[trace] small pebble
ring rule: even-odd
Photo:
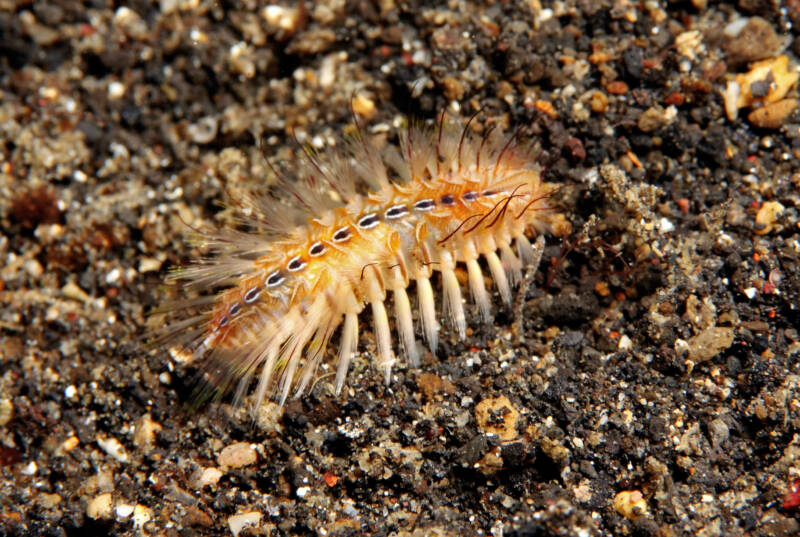
[[[782,55],[775,58],[760,61],[753,64],[750,70],[746,73],[736,75],[735,80],[741,90],[735,104],[739,108],[749,107],[758,102],[765,103],[774,103],[783,99],[798,80],[800,75],[794,67],[790,67],[788,56]],[[762,85],[765,90],[762,95]]]
[[[551,102],[544,100],[538,100],[535,102],[535,106],[538,111],[544,113],[552,119],[557,119],[558,115],[557,111]]]
[[[211,467],[201,469],[194,483],[196,489],[201,489],[207,486],[215,486],[224,474],[217,468]]]
[[[111,493],[105,493],[97,496],[90,501],[87,506],[86,513],[89,518],[97,520],[98,519],[109,519],[112,515],[112,497]]]
[[[64,285],[61,290],[64,297],[70,299],[85,303],[90,300],[90,296],[77,285],[72,281],[70,281]]]
[[[631,339],[626,335],[621,335],[618,346],[618,350],[622,351],[631,350],[633,347],[633,343]]]
[[[296,31],[300,16],[297,9],[272,4],[267,6],[262,9],[261,13],[267,24],[277,30],[281,30],[287,32],[292,32]]]
[[[689,360],[695,363],[703,362],[711,359],[727,348],[733,343],[734,335],[734,329],[731,327],[710,327],[688,340],[689,350]]]
[[[680,55],[681,55],[692,60],[696,59],[698,55],[702,53],[704,48],[703,43],[703,37],[701,32],[697,30],[691,30],[679,34],[675,39],[675,47]]]
[[[649,108],[642,113],[637,120],[637,126],[642,132],[649,133],[668,125],[677,115],[677,108],[673,105],[665,109],[657,106]]]
[[[24,467],[19,471],[24,475],[32,476],[38,474],[38,466],[35,461],[31,461]]]
[[[14,408],[13,404],[10,399],[5,398],[0,400],[0,426],[4,426],[8,424],[14,416]]]
[[[134,442],[137,448],[147,451],[151,450],[154,447],[157,433],[162,430],[162,426],[158,423],[152,420],[150,414],[145,414],[135,423]]]
[[[152,519],[153,515],[152,510],[146,506],[141,504],[137,504],[134,509],[132,520],[135,528],[140,529],[148,522]]]
[[[748,19],[738,19],[725,27],[724,33],[732,37],[725,45],[727,52],[727,60],[734,65],[747,63],[768,58],[777,53],[783,45],[784,39],[779,37],[770,23],[761,17],[752,17]]]
[[[499,395],[501,396],[484,399],[475,407],[475,415],[478,426],[484,434],[493,434],[498,436],[501,440],[506,441],[514,440],[518,436],[518,432],[516,428],[519,417],[519,412],[505,395]]]
[[[709,423],[708,426],[709,435],[712,443],[715,447],[719,447],[723,443],[729,439],[729,428],[727,423],[722,418],[716,418]]]
[[[253,47],[242,41],[235,44],[230,48],[229,55],[229,61],[233,72],[242,76],[247,79],[255,77],[256,71],[256,66],[254,60],[254,51]]]
[[[120,99],[124,94],[126,90],[125,85],[118,81],[114,81],[109,84],[108,89],[108,93],[109,99],[114,100]]]
[[[368,120],[374,118],[376,111],[376,109],[374,101],[362,94],[357,94],[352,101],[352,108],[355,113]]]
[[[461,100],[464,95],[464,86],[460,81],[453,77],[446,77],[442,83],[444,87],[444,93],[446,98],[450,100]]]
[[[216,138],[218,130],[218,121],[216,117],[208,116],[192,124],[187,128],[187,132],[194,143],[202,144],[207,144],[211,142]]]
[[[38,498],[38,502],[43,508],[48,509],[52,509],[62,502],[62,498],[59,494],[41,493]]]
[[[116,517],[118,521],[122,521],[126,520],[130,517],[134,510],[134,506],[130,504],[124,503],[120,503],[116,505],[115,511]]]
[[[628,88],[627,84],[623,81],[616,80],[611,82],[606,86],[606,90],[611,94],[616,95],[623,95],[628,92]]]
[[[631,491],[622,491],[615,496],[613,503],[615,510],[621,515],[629,519],[635,519],[648,514],[647,504],[643,497],[641,491],[637,490]]]
[[[435,395],[445,393],[450,393],[454,391],[452,383],[430,372],[422,372],[418,378],[418,384],[420,391],[425,397],[428,400],[433,400]]]
[[[115,13],[113,19],[114,24],[127,35],[137,39],[142,39],[146,38],[148,31],[147,25],[137,12],[127,7],[123,6],[118,8]]]
[[[762,204],[756,216],[755,223],[756,221],[755,233],[761,235],[767,234],[775,229],[778,218],[781,215],[785,208],[782,204],[776,201],[770,201]]]
[[[237,537],[244,530],[259,525],[262,517],[262,513],[257,511],[249,511],[230,516],[227,520],[228,525],[234,537]]]
[[[752,111],[748,116],[748,121],[753,125],[760,128],[771,129],[775,129],[779,128],[787,121],[798,105],[798,99],[790,98],[773,103],[767,105]]]
[[[55,452],[55,456],[62,456],[76,448],[80,443],[79,439],[75,436],[70,436],[59,445]]]
[[[98,445],[109,455],[121,463],[125,463],[129,461],[129,457],[121,443],[114,437],[105,438],[99,437],[97,440]]]
[[[244,442],[239,442],[227,446],[222,450],[217,459],[218,463],[221,467],[233,468],[237,468],[250,465],[256,462],[258,457],[255,448],[252,444]]]
[[[42,265],[35,259],[28,259],[23,265],[24,270],[34,279],[37,280],[40,278],[44,271]]]
[[[601,114],[605,112],[607,108],[608,104],[608,100],[605,94],[601,90],[593,92],[589,102],[591,110],[596,113]]]
[[[675,226],[668,218],[664,217],[660,219],[658,227],[661,233],[669,233],[675,230]]]

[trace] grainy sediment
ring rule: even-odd
[[[800,376],[798,372],[800,281],[800,143],[796,74],[800,5],[796,2],[614,2],[448,3],[306,3],[306,11],[234,1],[223,6],[199,0],[165,0],[119,7],[61,2],[2,3],[0,23],[0,535],[658,535],[794,535],[800,531]],[[163,286],[169,268],[203,254],[182,239],[187,226],[233,225],[237,209],[225,196],[274,179],[263,158],[290,164],[300,153],[294,139],[324,148],[352,124],[350,104],[371,136],[391,142],[406,116],[434,122],[439,111],[464,118],[483,107],[480,121],[540,139],[547,181],[566,185],[557,201],[576,231],[567,244],[552,241],[523,303],[521,330],[512,334],[515,312],[501,311],[492,326],[481,325],[473,308],[466,342],[445,330],[437,357],[426,353],[421,368],[397,368],[388,387],[370,364],[375,342],[366,332],[342,398],[324,378],[302,399],[251,418],[225,401],[192,414],[185,409],[194,369],[177,354],[148,349],[140,337],[153,327],[146,314],[176,294]],[[753,62],[768,62],[772,80],[753,75]],[[745,96],[732,93],[736,80],[746,85]]]

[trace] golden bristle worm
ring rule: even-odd
[[[433,353],[437,348],[439,325],[433,279],[442,288],[440,314],[463,340],[468,321],[457,270],[465,266],[468,291],[484,322],[492,320],[491,296],[483,274],[487,268],[504,305],[511,305],[513,285],[520,280],[523,267],[539,261],[545,233],[564,235],[570,230],[566,218],[550,206],[553,190],[543,183],[539,167],[530,155],[532,147],[519,143],[518,131],[507,138],[488,128],[481,136],[470,131],[470,122],[461,128],[441,122],[436,128],[408,127],[400,136],[399,145],[379,150],[360,132],[339,151],[320,156],[306,149],[297,180],[290,180],[274,169],[281,185],[292,194],[283,198],[251,196],[240,203],[247,207],[252,231],[221,231],[204,235],[213,256],[179,271],[175,277],[194,290],[220,290],[193,306],[202,310],[188,322],[175,325],[183,335],[172,342],[190,351],[204,372],[204,381],[214,392],[227,392],[235,383],[238,400],[256,383],[255,405],[274,395],[282,405],[289,396],[302,394],[313,382],[331,340],[337,339],[335,389],[338,394],[345,384],[352,355],[358,349],[360,313],[370,310],[376,351],[373,364],[388,380],[396,359],[396,346],[412,366],[420,364],[416,325]],[[177,304],[172,310],[192,310]],[[399,345],[393,344],[393,328]],[[413,304],[408,291],[417,296]]]

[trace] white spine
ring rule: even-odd
[[[425,277],[418,277],[416,281],[418,294],[419,305],[424,334],[427,342],[432,353],[436,353],[438,338],[438,323],[436,319],[435,303],[433,290],[429,278]]]
[[[374,328],[378,353],[378,367],[384,370],[387,385],[390,380],[391,369],[394,363],[394,355],[392,349],[390,327],[386,310],[384,305],[385,295],[377,273],[377,269],[371,266],[371,270],[364,276],[367,280],[367,293],[370,303],[373,315]]]
[[[491,273],[503,301],[507,305],[511,305],[511,292],[507,277],[500,260],[495,251],[489,251],[491,252],[484,253]]]
[[[460,287],[454,270],[455,263],[450,252],[443,252],[440,258],[442,278],[443,282],[444,310],[450,318],[454,326],[458,331],[460,340],[466,338],[466,318],[463,306]]]
[[[411,365],[417,367],[420,361],[415,339],[414,333],[413,321],[410,302],[404,287],[399,287],[394,290],[394,300],[398,331],[406,354]]]
[[[470,288],[473,298],[479,310],[481,317],[484,322],[490,322],[492,318],[488,294],[486,289],[482,272],[477,260],[471,259],[466,262],[467,266]]]
[[[340,345],[335,386],[336,395],[339,395],[344,385],[347,373],[352,357],[356,350],[358,338],[358,313],[346,313],[345,318]]]
[[[394,356],[392,350],[390,329],[387,312],[382,301],[373,301],[371,303],[378,350],[378,367],[384,370],[386,384],[390,382],[391,369],[394,363]]]
[[[516,239],[518,254],[524,264],[529,266],[534,265],[535,253],[533,246],[531,245],[526,236],[521,234]]]

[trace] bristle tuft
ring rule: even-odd
[[[436,354],[438,343],[438,334],[439,326],[436,317],[434,294],[429,278],[425,277],[421,277],[416,280],[421,321],[425,338],[432,353]]]

